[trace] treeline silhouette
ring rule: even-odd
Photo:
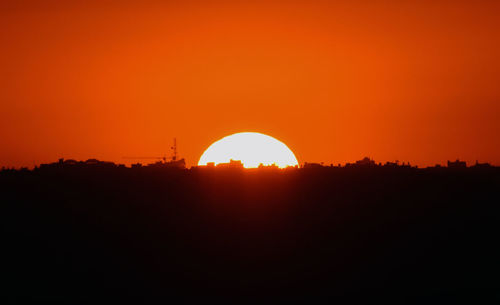
[[[500,262],[498,249],[500,169],[492,166],[415,168],[408,165],[379,166],[370,162],[340,167],[309,164],[303,168],[246,170],[238,168],[184,168],[135,166],[131,168],[97,161],[89,162],[60,162],[30,170],[0,170],[2,245],[2,303],[116,303],[120,302],[190,304],[325,304],[333,303],[370,304],[442,304],[446,303],[483,304],[500,302],[499,280]]]

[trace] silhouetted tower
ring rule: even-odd
[[[173,151],[172,161],[176,161],[177,159],[177,150],[176,139],[174,136],[173,146],[171,148]]]

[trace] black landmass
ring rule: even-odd
[[[381,166],[369,162],[340,167],[309,164],[303,168],[245,170],[238,168],[182,168],[136,166],[132,168],[97,162],[56,163],[31,170],[2,170],[0,174],[2,248],[1,289],[1,304],[21,303],[84,304],[126,302],[168,304],[500,304],[500,254],[497,249],[499,237],[500,168],[491,166],[467,167],[452,163],[450,167],[418,168],[393,164]]]

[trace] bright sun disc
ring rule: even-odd
[[[274,164],[281,168],[298,165],[298,161],[293,153],[285,144],[274,138],[260,133],[252,132],[243,132],[227,136],[215,142],[207,148],[201,157],[198,163],[199,166],[212,162],[216,165],[222,163],[229,163],[231,159],[237,161],[241,161],[245,168],[257,168],[260,164],[267,166]]]

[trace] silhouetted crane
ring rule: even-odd
[[[143,159],[141,160],[149,159],[162,160],[165,164],[169,162],[176,162],[177,160],[177,148],[176,139],[174,136],[173,142],[173,146],[169,147],[172,149],[172,156],[169,161],[166,155],[160,157],[150,156],[138,157],[140,156],[132,156],[122,157],[125,159]]]

